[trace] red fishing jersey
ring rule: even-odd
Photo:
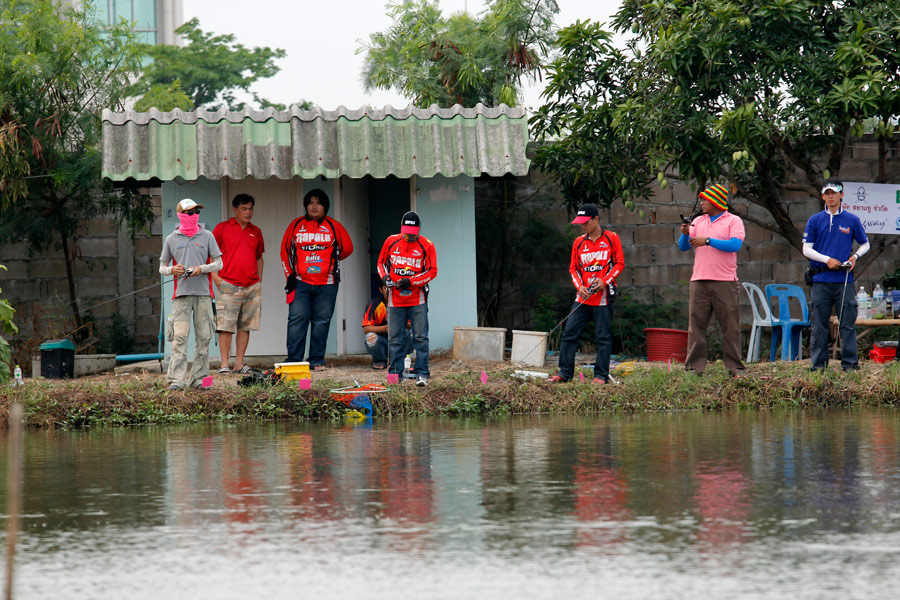
[[[285,276],[296,275],[299,280],[311,285],[323,285],[336,283],[335,273],[338,267],[338,262],[349,256],[353,250],[352,242],[345,228],[336,220],[326,217],[320,222],[303,216],[293,220],[286,230],[281,245],[281,259]]]
[[[427,302],[427,284],[437,276],[437,265],[435,249],[431,241],[421,235],[415,240],[407,243],[402,234],[395,234],[386,239],[379,256],[377,268],[381,279],[389,273],[394,283],[403,278],[409,278],[412,286],[402,291],[392,286],[389,295],[389,305],[398,307],[416,306]]]
[[[590,288],[593,283],[599,280],[597,291],[585,300],[576,294],[576,302],[582,303],[593,306],[607,305],[607,297],[606,285],[614,281],[624,268],[624,261],[621,243],[618,234],[604,229],[599,238],[593,241],[585,234],[575,239],[572,250],[569,269],[576,290],[583,286]]]

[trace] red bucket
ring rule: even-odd
[[[683,330],[658,328],[644,328],[647,345],[647,360],[653,362],[684,362],[686,358],[688,332]]]
[[[869,355],[870,359],[871,360],[876,363],[886,363],[894,360],[897,350],[896,342],[876,342]]]

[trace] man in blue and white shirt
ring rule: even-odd
[[[803,241],[803,255],[810,259],[810,267],[814,274],[811,295],[811,350],[812,370],[826,369],[828,362],[829,322],[833,308],[840,316],[839,331],[841,338],[841,365],[844,371],[859,369],[856,326],[857,310],[852,271],[858,259],[869,250],[870,245],[860,220],[856,215],[842,209],[843,185],[840,180],[830,179],[823,184],[822,197],[826,209],[815,214],[807,221]],[[860,245],[854,254],[852,247],[854,240]],[[848,273],[841,267],[847,262]]]

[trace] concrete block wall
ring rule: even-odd
[[[101,327],[117,312],[131,325],[140,351],[156,351],[159,326],[160,302],[159,287],[131,293],[159,283],[158,258],[161,248],[161,193],[159,189],[150,190],[156,219],[151,225],[149,232],[140,232],[133,243],[125,230],[121,232],[114,217],[99,218],[83,224],[81,235],[76,247],[77,258],[73,266],[76,290],[82,314],[89,311]],[[28,257],[26,244],[19,243],[6,246],[0,250],[0,264],[7,266],[7,271],[0,271],[0,286],[3,296],[16,310],[15,322],[20,331],[18,339],[38,338],[43,339],[66,335],[74,325],[70,306],[65,262],[59,250]],[[117,301],[107,302],[125,294],[131,294]],[[16,340],[12,349],[16,352]]]

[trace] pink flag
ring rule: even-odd
[[[480,377],[482,384],[486,384],[488,380],[488,376],[486,372],[483,369]]]
[[[309,378],[300,378],[298,386],[300,390],[306,390],[311,389],[311,379]]]
[[[667,371],[670,372],[671,372],[671,358],[667,359]]]
[[[211,386],[213,382],[213,378],[212,376],[208,376],[201,379],[201,386],[202,388],[206,388]]]
[[[387,383],[390,384],[395,384],[399,383],[399,374],[393,373],[388,373],[387,376]]]
[[[585,382],[585,378],[583,372],[581,371],[579,371],[579,378],[581,383],[583,383]]]

